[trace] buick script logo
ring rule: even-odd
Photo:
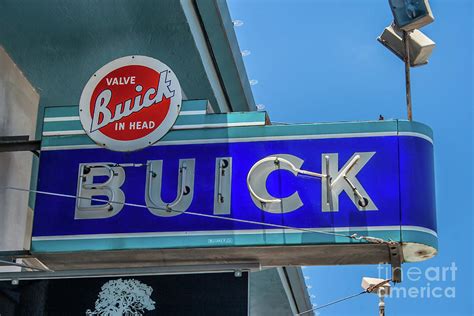
[[[114,151],[131,151],[140,149],[151,145],[163,137],[172,127],[178,116],[182,100],[181,89],[177,78],[170,68],[158,60],[144,56],[127,56],[115,60],[105,65],[96,72],[87,83],[82,93],[79,106],[79,114],[83,128],[92,140],[102,146]]]

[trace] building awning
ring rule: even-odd
[[[92,74],[103,65],[119,57],[130,55],[146,55],[161,60],[173,69],[180,81],[186,99],[208,99],[214,112],[247,111],[256,109],[226,2],[213,0],[117,1],[112,2],[102,1],[88,2],[59,0],[49,4],[35,1],[1,1],[0,6],[0,43],[25,75],[41,96],[40,106],[68,105],[77,104],[83,87]]]

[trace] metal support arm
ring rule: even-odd
[[[29,151],[33,153],[39,157],[39,152],[41,145],[41,140],[29,140],[29,136],[25,136],[0,136],[0,152],[12,152],[25,151]]]

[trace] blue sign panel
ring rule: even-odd
[[[47,193],[36,195],[32,250],[37,252],[194,247],[224,247],[244,245],[287,245],[355,242],[340,235],[354,234],[437,247],[432,140],[430,129],[421,124],[401,121],[370,122],[329,124],[244,126],[172,131],[156,145],[131,153],[113,152],[90,143],[84,135],[46,134],[41,155],[37,190]]]

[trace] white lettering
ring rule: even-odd
[[[75,213],[75,219],[92,219],[113,217],[121,211],[124,205],[125,199],[125,193],[120,189],[125,180],[125,172],[123,168],[118,166],[114,166],[110,163],[92,163],[88,164],[79,164],[79,175],[77,185],[77,195]],[[106,181],[96,181],[102,177],[107,177]],[[94,203],[91,199],[95,199]]]
[[[135,76],[130,76],[128,77],[124,77],[106,78],[106,82],[108,86],[115,85],[120,85],[135,84]]]
[[[267,190],[267,181],[271,173],[284,170],[296,176],[300,173],[310,173],[310,171],[300,169],[304,162],[301,158],[288,154],[277,154],[261,159],[252,166],[247,175],[247,186],[252,199],[256,207],[263,211],[278,214],[283,214],[293,212],[302,207],[304,204],[297,190],[285,197],[275,197]],[[177,194],[175,200],[171,202],[164,202],[161,196],[163,160],[152,160],[147,162],[146,181],[146,192],[145,199],[150,212],[158,216],[169,217],[176,216],[186,211],[192,203],[194,187],[195,158],[180,159],[178,171]],[[91,195],[106,195],[104,190],[117,189],[122,185],[125,178],[122,168],[112,163],[94,163],[82,165],[78,185],[84,183],[78,196],[85,192]],[[216,158],[214,192],[214,198],[221,199],[219,203],[224,204],[225,200],[231,201],[231,172],[230,163],[231,157]],[[128,124],[129,130],[149,129],[155,126],[154,121],[135,121]],[[107,176],[112,179],[118,171],[120,176],[117,183],[113,188],[107,180],[102,184],[94,182],[93,176]],[[440,280],[440,270],[433,267],[425,270],[425,276],[428,281]],[[412,266],[407,272],[408,280],[413,281],[419,280],[421,275],[421,269]],[[217,208],[214,204],[214,214],[230,214],[230,209]],[[448,274],[448,270],[452,270],[452,276],[454,280],[455,267],[454,263],[450,269],[443,269],[443,279]],[[125,123],[115,123],[115,130],[125,130]],[[95,206],[79,202],[79,208],[87,209]],[[354,177],[365,164],[363,160],[360,167],[350,176]],[[363,158],[365,153],[356,153]],[[225,160],[228,164],[221,164]],[[333,170],[338,170],[336,165]],[[374,153],[368,153],[371,157]],[[110,195],[109,200],[113,200]],[[107,206],[114,203],[110,202]]]
[[[152,129],[155,127],[156,123],[153,121],[135,121],[129,123],[129,130],[139,130],[148,129]],[[119,124],[123,124],[125,123],[121,123]]]
[[[171,90],[170,88],[172,81],[168,79],[168,71],[164,71],[160,73],[159,83],[156,88],[149,88],[144,94],[142,99],[141,93],[143,89],[142,85],[138,85],[134,88],[139,94],[121,103],[115,105],[115,111],[113,117],[111,112],[108,108],[112,95],[111,90],[107,89],[101,92],[97,98],[95,103],[94,112],[92,116],[91,132],[95,131],[111,123],[119,120],[141,110],[142,108],[151,106],[158,103],[162,102],[164,98],[172,98],[175,94],[175,90]],[[107,85],[116,85],[135,84],[135,77],[121,77],[117,78],[106,78]],[[135,127],[134,125],[133,129],[141,129],[141,127]],[[146,128],[154,128],[154,124],[153,127],[143,127]]]
[[[110,90],[106,89],[100,93],[96,100],[94,109],[94,113],[92,118],[92,122],[90,131],[92,132],[100,128],[105,126],[111,122],[111,113],[107,106],[109,104],[112,94]],[[99,124],[99,118],[102,113],[102,119]]]
[[[376,211],[378,208],[358,180],[356,176],[367,163],[375,154],[375,152],[360,152],[353,155],[340,170],[338,167],[338,154],[334,153],[322,154],[322,173],[329,176],[322,179],[321,193],[322,201],[322,212],[335,212],[339,211],[339,195],[344,191],[360,211]]]
[[[300,168],[304,161],[296,156],[285,154],[281,154],[273,156],[269,156],[255,163],[250,170],[247,176],[247,185],[252,199],[255,205],[262,210],[271,213],[287,213],[295,211],[303,205],[298,192],[296,191],[288,197],[278,198],[271,195],[266,188],[266,182],[271,173],[278,170],[286,170],[290,172],[296,177],[297,173],[290,164],[294,165],[296,168]],[[276,161],[280,161],[280,163],[275,163]]]
[[[162,101],[163,97],[168,98],[170,98],[174,96],[175,92],[174,90],[170,90],[171,81],[167,79],[168,71],[169,70],[166,70],[160,73],[159,85],[158,83],[157,93],[155,97],[155,103],[159,103]]]

